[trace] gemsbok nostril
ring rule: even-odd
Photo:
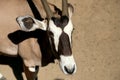
[[[75,70],[75,65],[74,67],[70,69],[65,66],[64,67],[65,71],[69,74],[73,74]]]

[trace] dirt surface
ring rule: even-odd
[[[72,75],[67,75],[63,74],[59,67],[57,60],[55,64],[52,63],[45,67],[40,68],[38,76],[39,76],[39,80],[120,80],[120,0],[68,0],[69,2],[73,4],[75,12],[74,10],[74,12],[72,20],[73,20],[75,30],[74,30],[72,38],[73,38],[73,52],[77,65],[77,70],[76,74]],[[0,65],[0,72],[9,80],[16,80],[13,74],[13,72],[10,66],[6,65]],[[60,5],[58,0],[53,0],[56,4]]]

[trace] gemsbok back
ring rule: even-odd
[[[42,66],[45,64],[42,62],[46,61],[48,62],[49,60],[54,61],[54,59],[58,59],[60,63],[61,70],[66,74],[73,74],[75,73],[77,69],[76,65],[72,52],[72,40],[73,24],[71,18],[74,10],[72,5],[70,3],[69,5],[67,0],[62,0],[62,11],[59,9],[54,5],[49,3],[45,0],[40,0],[42,1],[36,0],[2,0],[0,3],[0,53],[1,51],[0,55],[16,56],[18,55],[22,58],[23,62],[24,69],[25,75],[26,73],[27,80],[37,80],[37,74],[40,66]],[[38,11],[42,14],[34,14],[30,6],[28,4],[29,1],[34,1],[32,2],[36,5],[34,6],[40,10]],[[52,6],[55,8],[55,12],[53,12],[50,6]],[[36,18],[36,16],[42,16],[42,19]],[[0,77],[2,78],[3,77],[0,73]],[[57,13],[57,17],[56,15]]]

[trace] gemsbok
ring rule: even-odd
[[[62,12],[60,9],[56,8],[56,6],[47,2],[46,0],[40,0],[42,1],[36,0],[2,0],[0,3],[0,53],[1,51],[0,55],[16,56],[18,55],[22,58],[23,62],[24,69],[25,75],[26,73],[27,80],[37,80],[37,74],[40,66],[46,65],[45,64],[41,62],[48,61],[54,61],[54,59],[58,59],[62,71],[66,74],[73,74],[75,73],[77,69],[76,65],[72,52],[72,40],[73,24],[71,18],[74,10],[72,5],[67,2],[69,1],[65,0],[62,0]],[[34,1],[32,2],[36,5],[35,6],[41,14],[34,14],[34,8],[32,12],[32,10],[28,3]],[[50,6],[54,6],[54,7],[56,11],[54,13]],[[36,18],[36,16],[42,16],[42,18]],[[0,77],[2,78],[2,76],[0,73]],[[57,17],[56,15],[57,13]]]

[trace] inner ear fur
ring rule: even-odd
[[[68,8],[69,18],[71,18],[73,13],[74,13],[74,6],[73,8],[72,4],[68,3]]]
[[[31,16],[27,15],[28,16],[21,16],[16,18],[16,20],[20,26],[20,28],[24,31],[32,31],[30,30],[34,27],[35,21]]]
[[[32,31],[37,29],[46,30],[47,24],[46,20],[40,21],[32,17],[27,15],[27,16],[16,17],[18,18],[16,19],[18,23],[19,24],[21,29],[24,31]]]

